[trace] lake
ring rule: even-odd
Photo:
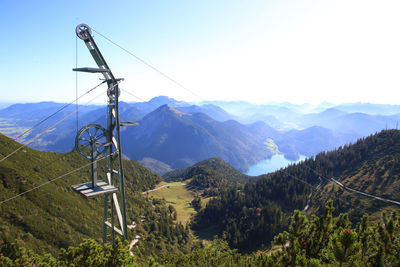
[[[296,161],[286,159],[283,155],[279,155],[277,154],[271,157],[271,158],[263,160],[253,165],[251,165],[249,171],[244,174],[252,176],[258,176],[258,175],[270,173],[285,167],[291,164],[300,162],[301,161],[307,158],[306,156],[300,154],[300,158]]]

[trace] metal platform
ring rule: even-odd
[[[100,181],[97,181],[97,186],[93,188],[92,186],[92,182],[76,185],[71,186],[73,190],[79,193],[83,196],[88,199],[97,197],[102,196],[106,194],[110,194],[114,193],[118,191],[118,188],[115,187],[106,183],[106,182],[102,181],[98,180]]]
[[[96,73],[106,73],[111,71],[109,69],[97,68],[84,67],[82,68],[74,68],[73,71],[83,72]]]
[[[120,126],[138,126],[139,124],[140,123],[130,122],[120,122]]]

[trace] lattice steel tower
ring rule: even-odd
[[[114,242],[115,233],[120,234],[124,240],[127,239],[127,230],[125,204],[124,177],[122,163],[122,157],[120,137],[120,127],[118,103],[120,92],[118,84],[122,79],[116,79],[112,73],[94,40],[89,26],[85,24],[81,24],[76,27],[76,33],[78,37],[84,41],[96,63],[99,68],[77,68],[72,70],[81,72],[100,73],[103,75],[108,86],[107,94],[108,98],[107,109],[107,130],[98,124],[90,124],[82,128],[77,134],[75,145],[77,151],[84,157],[92,161],[92,181],[88,183],[72,186],[74,190],[78,192],[86,198],[91,198],[104,196],[103,244],[109,242],[111,236],[111,241]],[[97,161],[102,156],[106,156],[105,181],[97,180]],[[115,225],[114,220],[116,216],[120,228]],[[119,184],[119,189],[113,185],[117,180]]]

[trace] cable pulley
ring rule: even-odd
[[[79,24],[76,28],[76,35],[81,39],[85,41],[89,39],[89,35],[93,34],[89,26],[85,24]]]
[[[109,87],[107,90],[107,94],[110,99],[115,100],[116,98],[116,93],[115,93],[117,90],[118,94],[118,99],[119,97],[121,92],[120,91],[119,87],[113,86]]]
[[[93,124],[89,124],[81,129],[78,133],[76,137],[75,143],[75,147],[78,153],[87,159],[96,159],[102,155],[106,153],[106,146],[107,142],[106,131],[101,125]]]

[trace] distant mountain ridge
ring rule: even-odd
[[[327,103],[323,103],[319,105],[311,105],[309,104],[297,105],[289,103],[280,103],[256,105],[246,102],[210,101],[203,102],[218,105],[235,116],[238,121],[242,123],[249,123],[261,120],[280,130],[285,131],[292,129],[302,129],[314,126],[320,126],[341,132],[357,134],[360,138],[385,129],[395,129],[400,119],[400,105],[389,105],[365,103],[350,103],[338,105]],[[368,128],[362,129],[367,124],[371,124]]]
[[[58,121],[67,116],[67,118],[37,142],[30,144],[32,147],[46,151],[67,152],[73,150],[75,136],[78,123],[78,129],[90,123],[95,123],[105,126],[106,122],[106,110],[105,105],[94,105],[80,106],[79,111],[75,115],[76,108],[75,104],[69,105],[67,103],[45,102],[33,103],[15,104],[0,110],[0,132],[6,134],[11,137],[15,137],[54,113],[62,108],[61,112],[54,115],[48,120],[37,127],[18,141],[28,140],[34,137]],[[147,114],[157,109],[159,105],[168,104],[177,107],[191,109],[186,112],[203,112],[211,116],[215,115],[217,120],[224,120],[230,118],[230,115],[218,107],[210,105],[204,105],[204,107],[196,106],[164,96],[154,98],[147,102],[128,103],[124,102],[119,103],[120,121],[131,121],[135,122],[140,120]],[[79,121],[75,122],[78,114]]]
[[[337,105],[336,108],[343,111],[351,113],[358,113],[356,112],[365,113],[371,115],[392,115],[399,114],[400,112],[400,105],[377,104],[370,103],[349,103],[345,104]]]
[[[130,103],[120,102],[120,120],[138,122],[147,126],[138,125],[137,129],[122,127],[121,137],[128,135],[128,145],[123,145],[123,150],[127,157],[137,159],[158,174],[177,168],[183,168],[210,157],[221,157],[242,171],[246,170],[250,165],[272,155],[263,143],[270,137],[278,147],[280,152],[290,159],[297,159],[300,154],[310,157],[322,151],[327,151],[383,129],[397,128],[400,115],[374,115],[363,113],[348,113],[357,108],[362,109],[369,107],[375,110],[382,110],[387,113],[396,111],[398,106],[364,104],[344,105],[349,111],[342,111],[342,107],[327,103],[320,106],[314,106],[309,104],[297,105],[286,103],[277,103],[258,105],[242,102],[228,102],[214,101],[202,102],[195,105],[164,96],[160,96],[145,102]],[[46,151],[64,152],[72,151],[77,130],[76,114],[72,114],[76,107],[72,105],[33,130],[30,134],[18,140],[22,142],[33,138],[64,117],[70,115],[61,123],[29,145],[34,148]],[[16,104],[0,111],[0,131],[12,137],[16,136],[66,104],[61,103],[44,102],[40,103]],[[79,112],[78,129],[90,123],[95,123],[105,126],[106,122],[105,106],[93,106],[83,107]],[[163,116],[146,117],[166,104],[183,114],[179,120],[175,120],[175,126],[180,125],[185,131],[179,132],[171,125],[164,129],[163,119],[172,120]],[[163,136],[153,134],[164,132]],[[191,156],[188,147],[193,152]],[[138,139],[143,138],[137,145]],[[153,135],[145,137],[147,133]],[[237,112],[230,113],[225,110]],[[159,142],[167,142],[167,145]],[[181,145],[185,141],[187,145]]]

